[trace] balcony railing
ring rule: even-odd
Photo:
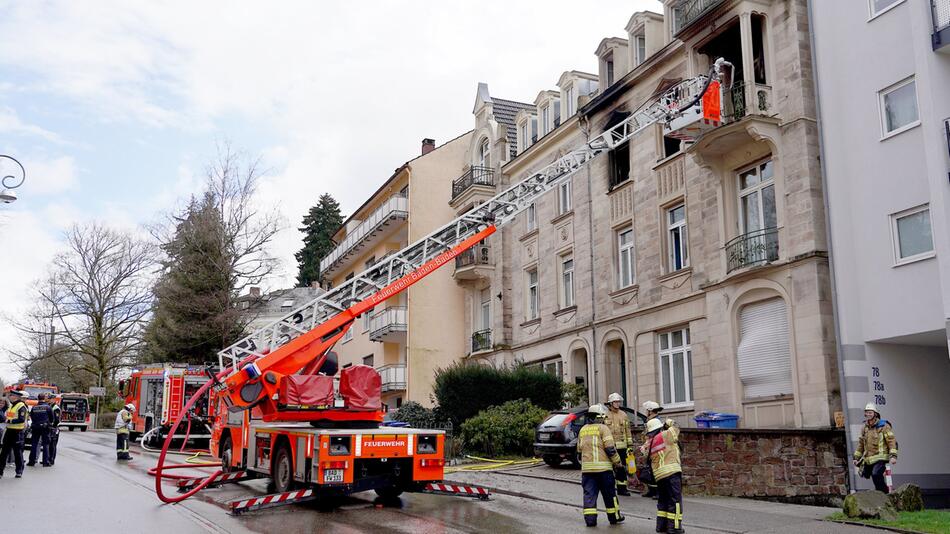
[[[320,265],[321,272],[325,272],[337,262],[356,247],[362,240],[376,231],[392,218],[408,218],[408,199],[403,196],[397,195],[392,197],[377,209],[351,232],[345,238],[330,254],[321,260]]]
[[[493,170],[489,167],[477,166],[473,166],[461,176],[452,182],[452,200],[457,198],[474,185],[494,186]]]
[[[752,99],[751,106],[747,100],[748,96],[747,85],[742,82],[735,82],[730,91],[730,96],[731,110],[725,110],[730,119],[734,121],[749,115],[768,115],[772,114],[772,91],[770,86],[762,84],[753,84],[752,91]]]
[[[777,228],[766,228],[741,235],[729,241],[725,246],[725,250],[727,257],[727,273],[741,268],[763,264],[778,260],[779,252],[778,232]]]
[[[372,341],[381,341],[388,335],[394,333],[401,333],[407,330],[407,307],[387,307],[376,312],[370,319],[370,332],[369,336]]]
[[[673,31],[674,35],[678,33],[724,2],[726,0],[682,0],[673,6],[674,26]]]
[[[472,353],[491,349],[492,345],[491,332],[492,332],[490,328],[472,333]]]
[[[931,9],[933,24],[932,42],[933,50],[950,51],[950,19],[950,0],[931,0]]]
[[[464,251],[455,258],[455,265],[456,269],[464,268],[475,265],[486,265],[490,263],[490,248],[486,245],[477,245]]]
[[[392,364],[379,367],[376,371],[380,374],[381,380],[381,391],[384,392],[398,390],[405,390],[407,386],[406,375],[406,364]]]

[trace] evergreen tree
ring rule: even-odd
[[[332,237],[342,224],[344,219],[340,211],[340,204],[330,195],[326,193],[320,196],[318,203],[309,210],[308,214],[303,217],[303,227],[298,229],[304,233],[304,247],[294,255],[298,262],[298,268],[297,285],[302,287],[309,286],[314,282],[321,282],[320,262],[335,246]]]

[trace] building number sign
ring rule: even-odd
[[[872,379],[875,405],[882,406],[886,405],[885,390],[885,386],[883,380],[881,379],[879,367],[872,367]]]

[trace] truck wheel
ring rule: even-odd
[[[385,499],[393,499],[399,497],[403,493],[403,489],[395,486],[390,486],[388,487],[379,488],[375,489],[377,495]]]
[[[558,467],[562,462],[562,458],[557,455],[544,455],[543,458],[544,463],[551,467]]]
[[[76,427],[71,426],[69,427],[68,427],[70,432],[74,431]]]
[[[271,477],[275,492],[281,493],[293,490],[295,483],[293,476],[294,472],[293,466],[292,455],[288,445],[285,443],[279,445],[273,459]]]
[[[85,432],[87,431],[87,427],[85,426],[79,428],[81,432]],[[71,427],[70,430],[73,430],[74,427]]]
[[[232,460],[232,443],[230,437],[226,437],[220,441],[220,450],[221,468],[223,472],[227,473],[233,471]]]

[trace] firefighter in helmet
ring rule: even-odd
[[[652,419],[658,418],[663,409],[663,407],[656,402],[649,399],[642,404],[642,409],[646,416],[647,423]],[[645,488],[644,492],[642,494],[643,497],[650,497],[656,499],[658,494],[657,491],[657,486],[653,484],[644,484]],[[641,435],[641,441],[645,443],[648,438],[648,433],[645,428]],[[666,426],[664,425],[663,429],[665,430]]]
[[[626,413],[619,408],[624,400],[622,396],[616,392],[609,395],[607,404],[608,410],[605,421],[614,439],[616,449],[623,467],[627,466],[627,449],[633,445],[629,421]],[[627,476],[627,470],[617,470],[616,477],[617,495],[629,496]]]
[[[640,449],[650,460],[658,491],[656,531],[677,534],[684,532],[682,528],[683,511],[682,506],[682,473],[678,443],[679,429],[671,419],[667,419],[664,425],[658,417],[648,420],[646,427],[648,440]]]
[[[119,412],[116,417],[114,425],[116,432],[116,444],[117,460],[132,460],[129,450],[129,440],[130,430],[133,424],[132,415],[135,409],[135,405],[131,403],[127,403]]]
[[[895,464],[897,460],[898,449],[896,439],[891,424],[882,418],[877,406],[873,403],[868,403],[865,407],[865,423],[854,454],[854,464],[862,469],[862,477],[871,478],[876,489],[886,494],[889,492],[885,474],[887,463]]]
[[[600,404],[588,407],[588,422],[581,429],[578,435],[578,451],[581,461],[584,507],[583,511],[585,522],[589,528],[597,525],[597,501],[598,493],[603,496],[609,523],[616,524],[624,520],[619,508],[619,502],[616,496],[614,472],[625,468],[620,461],[610,429],[603,423],[608,411]]]

